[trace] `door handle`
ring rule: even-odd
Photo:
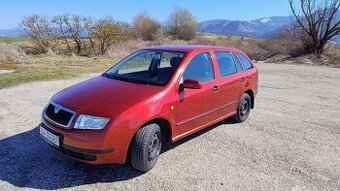
[[[243,76],[241,79],[241,83],[244,83],[245,82],[245,78]]]
[[[212,92],[218,92],[220,88],[218,87],[220,86],[214,86],[212,90],[214,91]]]

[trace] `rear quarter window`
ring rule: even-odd
[[[241,53],[236,53],[237,55],[240,59],[244,65],[245,69],[248,70],[252,69],[253,67],[253,66],[249,59]]]
[[[241,63],[235,54],[233,52],[232,56],[233,54],[233,58],[237,69],[238,74],[239,73],[243,72],[243,67],[242,69]]]

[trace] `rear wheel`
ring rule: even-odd
[[[242,95],[240,102],[237,109],[237,113],[233,116],[233,119],[237,122],[241,122],[245,121],[248,117],[250,113],[251,105],[251,97],[249,96],[250,95],[246,93]]]
[[[161,149],[161,135],[160,126],[157,124],[151,124],[146,126],[145,126],[139,130],[138,131],[133,141],[133,143],[131,151],[131,163],[134,168],[140,171],[145,172],[146,172],[152,169],[155,165],[159,156]]]

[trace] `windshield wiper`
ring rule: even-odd
[[[143,80],[130,76],[121,75],[113,73],[106,73],[102,74],[103,77],[107,77],[107,78],[120,80],[129,82],[133,83],[149,85],[163,86],[163,84],[151,81],[147,81]]]
[[[125,81],[134,83],[143,84],[149,85],[151,83],[149,83],[145,81],[134,78],[128,77],[122,76],[124,75],[119,75],[107,73],[103,73],[105,74],[102,74],[102,76],[107,77],[111,79],[115,79]]]
[[[105,77],[113,79],[114,77],[107,73],[103,73],[102,76]]]
[[[114,76],[115,79],[126,81],[134,83],[143,84],[144,84],[148,85],[149,83],[144,81],[133,78],[129,78],[121,76]]]

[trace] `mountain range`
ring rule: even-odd
[[[288,16],[276,16],[274,17],[269,17],[248,21],[229,20],[223,19],[218,19],[199,22],[198,27],[198,31],[204,33],[222,34],[226,35],[230,35],[243,36],[253,38],[266,38],[270,37],[273,32],[278,29],[282,27],[291,23],[293,18]]]
[[[15,28],[4,29],[0,29],[0,37],[21,37],[25,36],[25,34],[21,29],[20,27],[13,27]]]
[[[221,34],[230,35],[243,36],[253,38],[265,38],[269,36],[271,32],[287,24],[291,23],[291,17],[270,17],[249,21],[235,21],[223,19],[219,19],[204,21],[198,23],[198,32],[207,33]],[[13,37],[20,37],[25,35],[23,31],[22,31],[20,27],[15,27],[8,29],[0,29],[0,36]]]

